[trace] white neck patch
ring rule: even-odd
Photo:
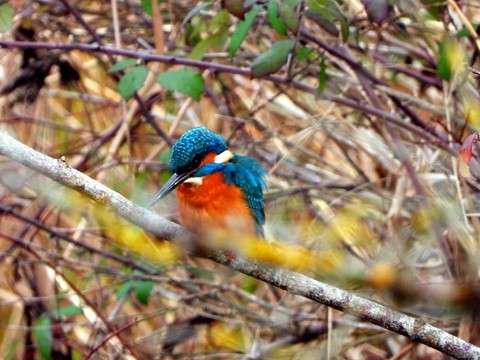
[[[231,151],[227,150],[225,150],[225,151],[215,156],[214,163],[220,164],[225,163],[231,160],[234,156],[234,155]],[[203,177],[190,177],[183,182],[199,186],[203,184]]]
[[[228,162],[229,161],[234,157],[234,155],[231,151],[227,150],[224,151],[216,156],[214,162],[219,164]]]

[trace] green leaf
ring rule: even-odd
[[[298,15],[295,10],[297,3],[296,1],[280,0],[279,7],[279,12],[280,16],[284,22],[288,29],[289,29],[295,33],[297,32],[299,25],[299,19]]]
[[[143,0],[141,1],[144,12],[150,16],[154,15],[153,14],[152,5],[151,0]],[[158,0],[157,1],[160,3],[160,1]]]
[[[74,350],[72,351],[71,360],[82,360],[83,358],[82,354],[78,351],[76,350]]]
[[[270,0],[268,4],[267,11],[267,16],[268,20],[271,25],[277,32],[278,33],[282,35],[286,35],[287,33],[287,27],[283,20],[279,18],[278,11],[278,5],[277,0]]]
[[[130,280],[129,280],[125,282],[117,289],[116,294],[117,299],[120,300],[124,298],[134,286],[134,281]]]
[[[247,292],[252,294],[253,293],[255,292],[258,286],[258,282],[256,279],[249,276],[246,276],[243,281],[242,284],[242,289]]]
[[[220,10],[209,22],[199,19],[200,21],[193,21],[185,23],[186,19],[183,20],[186,25],[187,41],[188,45],[194,46],[190,54],[190,58],[197,60],[202,58],[205,52],[214,48],[222,51],[228,36],[228,31],[230,24],[230,14],[225,10]],[[204,7],[209,4],[200,4]],[[190,10],[189,14],[193,12]]]
[[[471,34],[467,27],[465,25],[456,33],[456,37],[459,38],[467,38],[471,36]],[[480,26],[480,23],[472,23],[473,28],[476,29]]]
[[[109,70],[109,73],[113,73],[121,71],[126,69],[131,66],[136,65],[137,61],[136,59],[125,59],[115,63]]]
[[[186,266],[186,269],[192,274],[196,277],[199,278],[211,281],[212,280],[214,279],[214,275],[213,274],[210,270],[198,267],[190,266]]]
[[[200,60],[203,56],[209,49],[222,47],[225,42],[227,34],[225,31],[223,34],[217,34],[203,40],[196,44],[189,56],[191,59]]]
[[[336,23],[340,21],[341,33],[343,41],[347,41],[349,36],[349,28],[348,19],[344,15],[341,8],[336,0],[308,0],[308,6],[309,10],[305,14],[328,32],[336,36],[337,36],[339,32]]]
[[[312,59],[315,55],[315,54],[314,50],[308,47],[304,46],[305,47],[301,47],[296,50],[296,58],[300,61],[307,61]]]
[[[280,0],[284,3],[293,8],[300,4],[301,0]]]
[[[230,16],[227,10],[220,10],[214,17],[210,22],[207,30],[213,34],[216,34],[223,33],[228,30],[230,23]]]
[[[466,26],[464,25],[456,34],[457,37],[460,38],[468,37],[470,36],[470,32]]]
[[[213,4],[210,2],[201,2],[189,11],[185,16],[182,21],[181,26],[183,27],[189,23],[192,18],[201,13],[201,11],[205,10],[211,6]]]
[[[321,16],[327,20],[330,21],[338,20],[343,17],[341,10],[339,6],[335,0],[308,0],[308,6],[311,11]]]
[[[145,280],[146,281],[141,280],[135,282],[135,294],[138,301],[142,304],[147,305],[149,300],[150,296],[155,284],[153,281]]]
[[[7,4],[4,4],[0,5],[0,32],[5,32],[9,31],[12,27],[13,25],[14,9],[11,5]]]
[[[214,44],[216,39],[216,36],[212,36],[197,43],[193,49],[192,50],[189,57],[195,60],[199,60],[203,57],[204,53],[208,51]]]
[[[441,19],[442,12],[443,13],[446,9],[446,2],[443,0],[422,0],[422,3],[424,3],[425,7],[429,13],[432,17],[432,18],[437,20]]]
[[[320,68],[318,80],[318,85],[317,91],[320,95],[325,89],[327,84],[328,78],[326,71],[325,58],[322,58],[320,66]]]
[[[445,37],[439,45],[439,52],[437,66],[437,72],[440,78],[444,80],[449,81],[456,76],[465,72],[467,65],[465,50],[461,44],[460,40],[450,37]]]
[[[120,80],[117,86],[117,89],[119,93],[124,99],[128,99],[134,95],[136,91],[140,89],[143,85],[147,77],[148,73],[148,69],[144,66],[135,66],[128,71]]]
[[[48,316],[44,314],[35,320],[33,328],[33,335],[37,350],[41,354],[42,359],[46,360],[50,360],[52,351],[53,339],[51,325],[51,320]]]
[[[145,13],[151,16],[152,16],[153,12],[152,7],[151,0],[142,0],[141,3],[142,3],[142,7]]]
[[[67,317],[82,314],[82,310],[80,307],[73,305],[69,305],[56,310],[56,311],[53,312],[53,316],[58,317]]]
[[[267,75],[273,73],[277,71],[287,62],[288,56],[294,47],[295,42],[292,40],[283,40],[277,42],[272,45],[270,49],[258,56],[253,62],[251,66],[251,72],[254,77],[259,77]]]
[[[232,35],[228,48],[228,52],[230,57],[234,57],[238,49],[246,37],[256,17],[259,13],[261,9],[259,6],[254,6],[246,15],[243,21],[239,22]]]
[[[196,71],[188,69],[184,69],[178,70],[164,72],[158,75],[157,79],[161,86],[168,90],[177,91],[191,97],[196,100],[200,99],[204,92],[204,81],[200,73]]]
[[[348,40],[350,33],[350,27],[348,23],[348,20],[344,17],[343,16],[340,20],[340,24],[341,28],[342,39],[344,42],[348,41]]]

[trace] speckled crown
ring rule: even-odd
[[[221,136],[210,130],[204,127],[196,127],[188,130],[179,138],[173,146],[170,161],[170,167],[173,172],[178,173],[183,173],[196,168],[206,154],[213,152],[219,154],[226,150],[227,146],[225,140]]]

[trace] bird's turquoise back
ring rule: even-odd
[[[250,208],[255,221],[257,233],[258,234],[263,236],[263,226],[265,222],[264,203],[263,191],[266,186],[264,178],[266,174],[265,170],[259,162],[248,156],[235,155],[233,159],[227,164],[225,164],[223,171],[226,183],[232,184],[240,188],[243,192]]]

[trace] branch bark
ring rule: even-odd
[[[418,342],[436,349],[457,359],[480,359],[480,348],[429,324],[383,305],[321,282],[299,273],[279,268],[275,268],[237,257],[233,259],[220,251],[206,250],[201,255],[233,269],[261,280],[285,290],[291,294],[299,295],[342,311],[356,316],[384,328],[407,337],[412,341]],[[63,185],[81,192],[92,199],[109,207],[125,219],[151,233],[159,238],[172,241],[189,238],[190,234],[180,226],[147,209],[133,203],[118,193],[71,167],[63,161],[55,159],[36,151],[13,138],[4,130],[0,130],[0,154],[31,169],[36,171]]]

